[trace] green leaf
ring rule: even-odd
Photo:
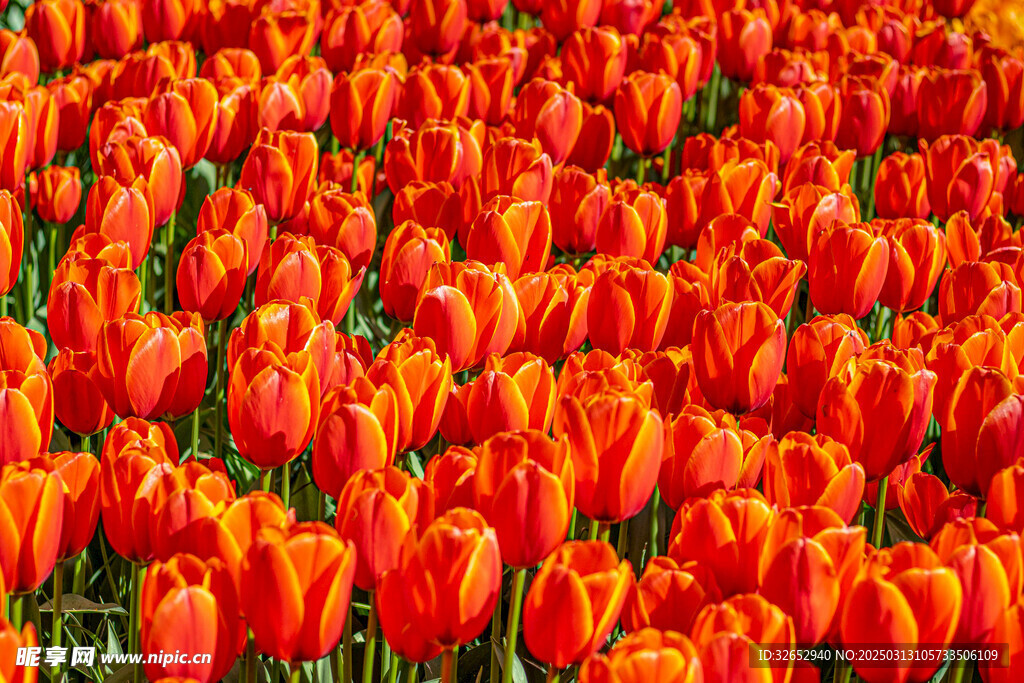
[[[64,594],[62,604],[62,612],[69,613],[105,613],[127,615],[127,611],[116,603],[97,603],[77,594]],[[50,601],[48,600],[38,607],[40,612],[52,612],[53,608]]]

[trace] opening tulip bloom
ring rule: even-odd
[[[54,410],[56,418],[69,430],[80,435],[91,435],[102,429],[109,427],[115,416],[100,390],[101,379],[96,366],[95,355],[91,352],[76,352],[69,348],[62,348],[49,364],[48,371],[52,379],[54,391]]]
[[[663,632],[653,628],[646,628],[628,635],[613,646],[606,655],[598,654],[588,659],[579,670],[580,683],[595,683],[614,680],[624,683],[698,683],[703,680],[703,669],[697,648],[687,636],[673,632]]]
[[[812,436],[803,432],[791,432],[777,442],[773,440],[769,443],[764,465],[764,495],[769,504],[784,508],[811,505],[830,508],[848,525],[859,510],[865,487],[865,475],[863,466],[851,460],[849,449],[822,433]]]
[[[250,191],[257,202],[265,207],[267,218],[274,223],[293,218],[301,212],[314,186],[319,158],[316,141],[311,133],[261,130],[242,167],[239,183],[242,189]]]
[[[651,627],[665,631],[690,632],[697,613],[718,593],[713,577],[694,563],[687,563],[684,568],[667,556],[650,557],[639,581],[627,600],[622,616],[623,629],[628,633]]]
[[[467,258],[476,260],[488,265],[504,263],[509,279],[516,279],[522,274],[545,270],[551,252],[552,230],[550,216],[546,207],[540,201],[521,201],[509,196],[498,195],[485,204],[468,229],[465,247]]]
[[[636,71],[625,78],[615,94],[614,108],[617,127],[626,147],[645,157],[661,153],[672,142],[681,119],[683,98],[678,84],[664,74]]]
[[[64,487],[59,474],[25,464],[6,464],[0,472],[0,518],[3,522],[4,531],[0,538],[0,564],[3,574],[3,586],[14,595],[33,592],[47,579],[54,567],[59,553],[65,503]]]
[[[138,312],[140,304],[141,288],[139,280],[133,271],[131,262],[116,264],[101,258],[83,257],[68,257],[61,261],[53,276],[47,301],[47,326],[56,346],[79,352],[95,353],[99,346],[102,328],[104,324]]]
[[[404,321],[411,321],[414,317],[416,297],[426,278],[430,267],[436,262],[451,263],[451,246],[443,230],[439,228],[425,228],[412,221],[407,221],[395,227],[388,236],[385,243],[380,268],[380,296],[386,313],[391,317]]]

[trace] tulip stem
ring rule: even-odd
[[[625,554],[627,549],[627,545],[629,524],[628,520],[623,520],[619,525],[617,544],[617,553],[620,560],[625,559]]]
[[[174,308],[174,277],[175,273],[174,260],[174,243],[176,219],[176,210],[171,215],[165,227],[165,255],[164,278],[165,290],[164,313],[170,315]]]
[[[300,663],[293,663],[289,665],[290,671],[289,683],[300,683],[302,669]]]
[[[884,329],[885,314],[886,308],[879,303],[879,308],[876,314],[874,322],[874,328],[873,341],[876,343],[881,340]]]
[[[222,414],[223,405],[222,392],[224,391],[226,375],[226,354],[227,320],[221,320],[218,324],[218,341],[215,398],[215,456],[219,459],[222,454],[223,412]]]
[[[16,630],[20,632],[23,626],[23,597],[18,595],[11,595],[9,598],[9,609],[10,621]]]
[[[281,484],[281,497],[285,510],[288,510],[290,505],[290,474],[288,464],[286,463],[280,468]]]
[[[354,152],[350,191],[354,195],[358,189],[358,169],[361,162],[365,156],[366,152],[364,149],[360,151],[355,153]]]
[[[577,521],[578,515],[577,509],[573,507],[570,519],[567,535],[567,540],[575,540],[576,528]]]
[[[456,665],[454,654],[454,649],[445,649],[442,655],[442,660],[441,683],[455,683],[456,679]]]
[[[659,552],[659,537],[660,533],[659,524],[659,515],[661,498],[659,489],[656,487],[652,497],[651,509],[649,525],[649,540],[648,559],[657,556]]]
[[[397,675],[399,664],[399,658],[397,654],[394,650],[391,650],[389,657],[388,679],[389,683],[397,683]],[[385,646],[387,643],[385,639]]]
[[[833,683],[849,683],[852,673],[852,666],[848,663],[837,664],[833,674]]]
[[[140,609],[141,587],[145,570],[138,563],[132,562],[131,584],[129,588],[130,592],[129,637],[128,653],[135,653],[139,652]],[[141,662],[133,664],[133,680],[138,683],[142,680],[142,669]]]
[[[808,287],[806,306],[805,309],[804,319],[804,323],[809,323],[814,315],[814,305],[813,305],[809,289]]]
[[[407,674],[404,679],[408,683],[416,683],[418,679],[419,669],[418,663],[407,660],[406,662],[407,670]]]
[[[353,609],[350,603],[349,607],[343,633],[343,663],[342,661],[343,674],[342,679],[343,683],[350,683],[352,680],[352,643],[353,640],[352,631]]]
[[[52,602],[53,611],[52,616],[53,620],[51,636],[52,642],[52,646],[56,648],[61,645],[63,627],[62,622],[63,585],[64,571],[64,561],[59,561],[55,564],[53,575],[54,589],[54,596]]]
[[[503,683],[511,683],[514,664],[516,647],[526,574],[526,568],[521,568],[515,571],[511,598],[512,602],[506,632],[506,643],[503,675],[502,679]]]
[[[707,87],[709,96],[708,101],[708,115],[705,124],[705,130],[709,132],[714,131],[717,120],[717,113],[721,91],[721,83],[722,75],[720,70],[716,64],[712,72],[710,80]]]
[[[649,161],[646,157],[640,157],[638,165],[637,179],[637,183],[640,187],[644,184],[646,176],[647,165]]]
[[[501,630],[501,604],[499,600],[492,614],[491,631],[491,656],[489,678],[489,683],[498,683],[501,677],[499,669],[498,648],[500,642]]]
[[[137,272],[140,284],[140,294],[139,298],[140,304],[140,311],[144,313],[146,312],[147,293],[148,283],[148,254],[147,256],[140,265]]]
[[[254,638],[251,629],[247,629],[246,648],[245,675],[245,679],[246,683],[255,683],[256,679],[256,659]]]
[[[610,535],[611,527],[610,523],[601,522],[599,526],[599,537],[601,541],[606,542],[610,542]]]
[[[590,519],[589,540],[592,541],[596,541],[599,536],[600,527],[600,523],[596,520]]]
[[[559,683],[560,679],[560,670],[556,669],[553,665],[549,665],[546,679],[546,683]]]
[[[197,406],[193,413],[191,438],[192,458],[198,460],[198,455],[199,432],[200,420],[200,414],[201,406]]]
[[[271,487],[271,478],[272,470],[261,470],[259,480],[261,490],[265,492],[269,492]]]
[[[948,681],[951,683],[963,683],[968,666],[968,660],[966,659],[959,658],[954,660],[953,664],[951,666]]]
[[[880,549],[883,538],[888,475],[879,480],[876,508],[872,538],[872,543],[876,549]]]
[[[377,610],[372,590],[369,592],[368,599],[370,607],[369,612],[364,651],[362,681],[364,683],[370,683],[373,679],[378,627]]]

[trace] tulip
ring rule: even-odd
[[[697,649],[687,636],[673,632],[663,632],[653,628],[646,628],[629,634],[616,643],[606,655],[598,654],[588,659],[580,669],[579,676],[581,683],[616,680],[625,683],[639,683],[643,681],[676,681],[680,683],[697,683],[703,680],[703,666]]]
[[[22,213],[18,204],[9,191],[0,189],[0,298],[12,290],[18,279],[22,258],[24,235]]]
[[[881,146],[889,123],[890,113],[890,104],[888,92],[869,78],[848,77],[841,80],[842,100],[840,124],[836,136],[836,144],[843,149],[855,149],[859,157],[865,157],[871,155]]]
[[[119,59],[141,47],[143,35],[143,23],[139,4],[130,0],[105,0],[92,7],[89,31],[98,56],[102,58]]]
[[[920,447],[931,414],[933,391],[937,375],[923,367],[923,363],[910,352],[889,359],[867,358],[849,361],[843,369],[824,384],[816,415],[818,431],[849,447],[852,460],[864,466],[867,481],[872,482],[887,476],[898,465],[916,454]]]
[[[933,69],[926,72],[917,95],[919,136],[927,140],[933,140],[946,135],[961,135],[972,136],[977,132],[984,118],[987,99],[987,86],[976,70],[964,70]]]
[[[755,410],[766,403],[774,388],[781,370],[786,343],[784,324],[766,304],[749,303],[726,303],[714,311],[700,311],[694,322],[693,349],[697,381],[702,393],[712,405],[736,414]],[[745,387],[736,383],[734,373],[741,372],[746,374]]]
[[[353,475],[342,490],[338,500],[338,512],[335,525],[342,539],[353,543],[356,553],[355,585],[364,590],[373,591],[383,573],[397,567],[402,546],[407,535],[414,526],[425,527],[434,519],[434,500],[432,491],[422,480],[416,479],[393,466],[377,470],[363,470]]]
[[[267,241],[268,228],[266,212],[264,206],[256,202],[251,192],[230,188],[220,188],[205,199],[200,210],[197,225],[197,234],[216,229],[227,230],[244,243],[248,258],[248,267],[246,275],[250,275],[257,269]]]
[[[396,115],[408,122],[409,126],[414,129],[419,128],[429,119],[451,121],[468,115],[470,84],[468,77],[459,66],[431,63],[425,63],[409,71],[404,80],[396,107]]]
[[[80,435],[90,435],[109,426],[114,418],[114,413],[104,398],[100,388],[101,379],[96,368],[94,353],[86,352],[76,352],[69,348],[62,348],[50,363],[48,371],[52,379],[54,391],[54,410],[56,418],[69,430]]]
[[[934,214],[944,221],[960,210],[967,210],[970,220],[976,220],[988,205],[995,184],[1000,154],[997,141],[978,142],[962,135],[943,135],[930,144],[921,139],[919,146],[924,159],[929,203]]]
[[[396,74],[392,70],[364,69],[350,73],[342,73],[335,79],[331,92],[331,129],[342,145],[353,150],[365,150],[375,145],[384,133],[397,99],[399,85]]]
[[[615,111],[616,123],[626,147],[645,157],[661,153],[672,141],[681,117],[683,98],[678,84],[663,74],[653,74],[637,70],[623,80],[615,95]]]
[[[979,69],[986,85],[987,103],[983,124],[995,129],[1008,130],[1024,124],[1024,90],[1021,85],[1024,81],[1024,62],[1017,56],[1011,54],[1000,48],[985,46],[978,54]]]
[[[716,683],[735,680],[737,670],[745,673],[754,669],[740,658],[749,657],[750,646],[786,649],[793,647],[795,640],[793,621],[783,610],[758,594],[734,595],[723,602],[706,606],[697,616],[692,633],[694,644],[698,647],[705,670],[705,678]],[[787,668],[782,668],[762,675],[762,680],[787,681],[793,672]]]
[[[468,17],[467,0],[413,0],[410,7],[408,24],[409,30],[407,39],[418,52],[441,61],[453,52],[462,37]]]
[[[279,132],[261,131],[243,165],[239,183],[243,189],[250,191],[258,204],[264,205],[268,220],[274,223],[293,218],[301,212],[306,201],[312,191],[316,176],[318,158],[315,139],[311,133]]]
[[[404,615],[409,621],[382,619],[384,635],[390,643],[406,640],[405,626],[411,625],[416,637],[441,648],[454,648],[469,642],[484,630],[498,602],[501,580],[501,561],[495,532],[477,512],[464,508],[455,508],[443,514],[421,530],[417,529],[407,535],[397,567],[383,574],[375,592],[377,612],[381,615]]]
[[[719,301],[759,301],[766,304],[781,318],[785,318],[791,309],[799,283],[807,269],[803,262],[787,260],[775,245],[764,240],[754,239],[741,245],[726,247],[718,255],[709,285]],[[698,246],[698,260],[700,262],[706,238],[713,236],[720,224],[729,220],[724,217],[713,222],[704,233]],[[739,250],[738,254],[730,255]]]
[[[243,609],[259,649],[269,655],[290,662],[313,661],[325,656],[340,640],[347,612],[356,562],[355,549],[351,542],[344,542],[332,528],[320,522],[296,523],[285,529],[270,527],[258,531],[248,552],[243,577]],[[282,595],[281,601],[266,601],[267,592]],[[299,570],[312,564],[318,568],[315,575]]]
[[[189,461],[171,471],[155,475],[156,479],[143,484],[145,503],[139,503],[136,512],[137,523],[146,528],[151,538],[156,558],[163,561],[169,560],[177,552],[185,552],[186,548],[196,549],[202,546],[203,529],[215,516],[231,505],[236,498],[234,481],[229,480],[222,461],[218,459],[207,459],[202,462]],[[143,517],[149,517],[149,523],[145,524]]]
[[[449,359],[442,358],[431,338],[410,336],[396,340],[384,348],[373,363],[367,369],[367,377],[378,386],[386,384],[394,389],[400,413],[399,426],[399,452],[421,449],[435,435],[452,386],[452,369]]]
[[[607,182],[575,166],[568,166],[556,172],[553,181],[549,207],[551,215],[552,237],[554,244],[564,251],[575,254],[581,254],[595,249],[597,226],[609,202],[611,195]]]
[[[960,615],[963,592],[953,570],[943,567],[936,554],[923,545],[903,542],[880,550],[866,561],[866,569],[847,595],[842,612],[840,631],[843,644],[854,647],[863,643],[891,643],[897,647],[920,646],[924,648],[943,648],[950,643]],[[870,681],[926,681],[935,673],[939,663],[925,660],[902,662],[898,667],[883,669],[870,666],[870,661],[853,661],[854,672]]]
[[[1003,530],[1019,533],[1024,527],[1024,516],[1021,509],[1019,492],[1024,481],[1024,465],[1019,464],[1004,468],[998,472],[991,478],[986,495],[987,504],[986,517]]]
[[[514,280],[522,273],[530,273],[540,271],[546,267],[551,247],[551,228],[550,217],[544,205],[537,201],[520,201],[508,196],[499,195],[485,204],[468,229],[465,248],[467,257],[489,265],[504,263],[509,277]]]
[[[699,566],[706,566],[715,579],[724,597],[755,591],[758,585],[758,559],[770,525],[776,514],[760,493],[752,489],[741,489],[728,493],[720,489],[705,497],[689,499],[678,512],[671,528],[668,555],[679,564],[694,560]]]
[[[68,223],[77,211],[81,202],[82,188],[79,169],[74,167],[49,166],[36,174],[36,188],[32,195],[32,200],[39,215],[43,220],[53,223]]]
[[[749,9],[737,8],[721,14],[718,31],[720,67],[723,75],[734,80],[750,81],[754,73],[754,68],[761,57],[771,51],[773,43],[772,27],[763,9]]]
[[[341,187],[350,189],[353,181],[352,174],[354,166],[356,170],[356,190],[362,192],[365,197],[369,197],[372,188],[378,194],[380,189],[380,178],[374,179],[378,164],[374,158],[364,155],[358,164],[354,164],[355,156],[350,150],[340,149],[336,155],[326,151],[321,156],[319,168],[318,181],[322,184],[329,182]],[[335,190],[341,195],[341,190]]]
[[[458,190],[467,178],[479,175],[482,161],[481,142],[476,135],[477,127],[465,127],[458,123],[444,123],[428,120],[414,130],[405,129],[399,130],[388,144],[385,151],[384,166],[389,186],[396,194],[405,185],[416,180],[434,182],[449,182]],[[429,227],[443,227],[449,232],[448,226],[437,225]],[[449,234],[454,236],[454,229]]]
[[[484,441],[477,450],[479,459],[473,479],[475,506],[494,528],[504,562],[517,569],[536,565],[549,556],[564,540],[568,531],[574,495],[573,467],[567,439],[554,442],[543,432],[536,430],[527,431],[500,433]]]
[[[36,683],[38,672],[35,668],[27,667],[17,664],[17,653],[24,648],[39,648],[39,642],[34,624],[30,620],[26,621],[20,633],[11,623],[4,619],[0,623],[0,650],[4,655],[4,664],[0,665],[0,675],[4,676],[5,680],[15,683]]]
[[[942,481],[937,476],[919,471],[908,476],[901,486],[897,487],[898,504],[911,527],[921,538],[930,539],[944,526],[949,522],[976,515],[978,502],[974,497],[959,491],[951,495]]]
[[[85,27],[85,8],[80,0],[46,0],[29,6],[25,13],[25,27],[28,37],[34,41],[38,49],[40,65],[45,72],[52,72],[71,67],[82,58],[86,42]]]
[[[482,202],[486,202],[499,195],[506,195],[527,201],[539,201],[546,204],[550,196],[552,181],[552,165],[550,157],[542,151],[537,143],[529,142],[515,138],[501,138],[485,149],[482,159],[482,175],[480,179],[480,193]]]
[[[807,183],[788,190],[779,203],[772,204],[772,219],[781,243],[787,255],[791,258],[807,261],[820,235],[837,225],[855,223],[860,220],[860,208],[856,197],[847,185],[837,192],[829,192],[827,188]]]
[[[946,243],[945,234],[926,223],[898,222],[888,230],[883,229],[890,247],[889,268],[879,298],[880,303],[894,311],[900,312],[921,308],[931,295],[946,264]]]
[[[310,131],[318,130],[327,121],[330,111],[328,95],[331,84],[331,74],[323,58],[298,55],[293,55],[282,63],[274,76],[278,82],[287,84],[296,93],[304,111],[304,115],[300,123],[303,130]]]
[[[63,452],[53,454],[52,465],[62,481],[64,490],[64,509],[59,548],[57,556],[59,562],[78,556],[94,537],[98,521],[100,504],[99,489],[99,478],[100,468],[99,461],[90,453]],[[46,457],[40,459],[36,462],[46,462]]]
[[[575,28],[565,32],[562,37],[567,36],[561,51],[562,69],[566,80],[575,84],[577,96],[592,103],[608,102],[615,93],[625,75],[627,57],[626,42],[613,27],[587,28],[574,32]],[[588,1],[579,4],[579,11],[587,11],[591,8],[599,10],[599,3]],[[559,11],[555,8],[566,0],[557,0],[545,6],[544,14]],[[551,28],[545,19],[544,24],[559,38],[559,30]]]
[[[0,517],[3,521],[4,532],[0,537],[0,556],[4,587],[15,595],[34,592],[48,578],[56,563],[60,546],[65,501],[61,475],[27,464],[6,464],[0,472]]]
[[[154,223],[159,226],[167,223],[178,208],[183,196],[184,179],[179,151],[163,137],[145,137],[131,136],[122,141],[105,144],[97,154],[99,173],[117,177],[122,184],[129,184],[137,177],[144,177],[153,195]]]
[[[898,152],[884,158],[879,166],[874,191],[876,213],[882,218],[916,218],[927,219],[932,209],[928,199],[924,160],[921,155]]]
[[[140,300],[140,284],[129,263],[115,265],[104,259],[69,258],[62,261],[55,272],[47,301],[47,327],[57,347],[92,352],[98,348],[102,325],[107,322],[138,311]]]
[[[712,577],[691,562],[682,567],[668,556],[650,557],[639,581],[627,600],[622,616],[623,629],[628,633],[651,627],[666,631],[689,633],[698,612],[706,605],[717,590]]]
[[[245,243],[226,230],[218,228],[201,233],[187,244],[180,257],[177,274],[177,295],[184,310],[198,313],[207,321],[223,320],[232,314],[237,307],[245,286],[248,256]]]
[[[516,82],[513,59],[508,55],[480,60],[466,65],[465,71],[469,81],[469,103],[468,114],[471,118],[481,120],[489,125],[499,125],[509,112],[514,89]]]
[[[244,150],[254,142],[258,131],[258,96],[254,86],[242,84],[221,95],[216,105],[216,122],[213,136],[208,147],[205,158],[214,164],[221,165],[232,162],[238,158]]]
[[[872,309],[886,281],[889,264],[889,243],[884,236],[875,237],[867,230],[851,226],[837,226],[820,234],[810,250],[808,274],[810,299],[815,308],[825,314],[845,313],[856,319],[864,318]]]
[[[652,192],[637,190],[628,192],[622,192],[613,197],[599,220],[596,233],[596,245],[599,252],[614,256],[631,256],[656,262],[664,249],[667,227],[665,204],[663,200]]]
[[[591,288],[582,286],[579,280],[570,276],[560,276],[549,273],[538,273],[521,277],[513,283],[522,313],[510,351],[526,351],[538,355],[550,364],[564,358],[581,346],[587,335],[586,314]]]
[[[830,508],[812,507],[782,510],[769,528],[760,560],[761,593],[793,618],[797,642],[820,643],[831,630],[842,605],[842,599],[859,572],[865,547],[866,529],[861,526],[849,528]]]
[[[145,108],[144,123],[149,134],[165,136],[180,154],[182,168],[188,169],[194,166],[208,151],[215,131],[218,97],[215,87],[204,79],[184,79],[171,82],[163,91],[153,95]]]
[[[970,315],[987,315],[998,319],[1008,313],[1021,310],[1021,291],[1005,264],[982,262],[966,262],[945,271],[939,285],[939,319],[945,324],[954,323]]]
[[[380,295],[386,315],[406,322],[414,318],[416,297],[426,278],[430,267],[436,262],[451,263],[451,246],[441,228],[423,228],[414,221],[407,221],[396,226],[386,239],[380,266]]]
[[[571,541],[565,543],[549,556],[535,577],[526,596],[523,612],[523,636],[527,648],[533,656],[557,669],[582,662],[602,647],[616,623],[634,583],[633,572],[626,560],[620,562],[610,544],[600,541]],[[567,615],[575,615],[570,621],[563,621]]]
[[[286,59],[294,55],[308,55],[316,40],[318,18],[307,11],[293,10],[275,11],[269,6],[252,20],[248,34],[247,47],[257,54],[263,73],[273,73],[283,64]]]
[[[663,455],[665,437],[661,416],[636,395],[616,390],[608,390],[581,400],[574,395],[561,398],[561,412],[554,423],[553,432],[557,438],[567,434],[573,454],[576,480],[576,507],[591,519],[605,523],[620,522],[636,515],[644,506],[655,488]]]
[[[701,230],[722,214],[738,214],[753,223],[762,237],[766,235],[771,212],[771,202],[777,192],[778,179],[762,161],[752,160],[727,162],[715,172],[709,175],[707,182],[700,191],[701,207],[694,227]]]
[[[637,348],[641,350],[654,350],[658,347],[666,331],[669,320],[670,306],[669,290],[670,280],[657,271],[626,267],[618,271],[610,269],[597,278],[592,289],[587,315],[588,332],[594,348],[601,349],[617,355],[627,348]]]
[[[307,228],[308,232],[318,243],[334,246],[342,252],[356,270],[369,265],[376,247],[377,229],[373,209],[363,196],[356,194],[349,194],[340,190],[331,190],[314,194],[310,201]]]
[[[12,73],[20,73],[26,75],[31,83],[39,82],[40,63],[38,50],[33,40],[26,35],[19,34],[7,29],[1,29],[0,34],[0,76],[5,76]]]
[[[321,53],[331,71],[338,73],[350,71],[363,53],[378,54],[400,51],[403,37],[402,19],[389,3],[373,2],[358,5],[337,7],[326,16],[321,42]]]
[[[740,122],[739,131],[741,136],[756,141],[772,141],[780,150],[780,161],[785,163],[803,140],[808,117],[805,108],[793,90],[763,84],[754,86],[744,92],[740,99],[739,108]]]
[[[417,336],[433,338],[440,354],[450,359],[453,373],[475,366],[489,353],[504,353],[510,345],[514,336],[519,315],[519,307],[512,284],[502,270],[492,271],[478,262],[470,261],[463,264],[436,264],[432,267],[424,284],[415,313],[413,327]]]
[[[463,446],[449,446],[444,453],[430,459],[424,469],[424,481],[433,488],[436,512],[443,512],[459,507],[470,507],[474,505],[474,480],[477,461],[475,452]]]
[[[230,371],[227,395],[229,423],[241,456],[263,470],[273,469],[289,462],[300,454],[310,442],[319,416],[320,383],[311,355],[306,351],[287,353],[270,345],[262,349],[250,349],[241,353]]]
[[[769,504],[776,505],[781,509],[809,505],[830,508],[848,525],[859,510],[864,491],[865,475],[863,466],[851,460],[849,449],[824,434],[812,436],[803,432],[791,432],[777,442],[773,441],[769,443],[764,466],[764,495]]]
[[[15,192],[24,185],[24,180],[29,158],[31,143],[28,136],[29,130],[29,120],[23,103],[14,101],[0,102],[0,148],[4,153],[4,158],[0,166],[0,190]]]
[[[592,106],[583,101],[583,117],[579,136],[568,158],[566,163],[578,166],[589,172],[596,172],[606,164],[611,154],[616,133],[615,128],[614,116],[611,110],[601,105]]]
[[[760,477],[762,459],[755,457],[747,459],[742,434],[734,418],[720,411],[712,413],[698,406],[690,405],[682,409],[671,422],[666,422],[666,447],[658,480],[659,491],[666,504],[674,510],[679,508],[687,498],[703,495],[719,488],[729,489],[754,485]]]
[[[551,81],[546,81],[538,78],[531,81],[522,88],[515,102],[512,119],[517,135],[525,139],[537,138],[543,151],[551,157],[554,166],[560,166],[569,156],[577,142],[583,125],[583,105],[572,92]]]
[[[111,176],[101,176],[90,190],[87,198],[85,232],[102,234],[114,241],[125,241],[130,245],[132,258],[131,269],[137,269],[146,258],[151,244],[156,218],[153,194],[147,181],[141,176],[133,180],[121,179]]]
[[[38,359],[32,366],[21,369],[5,369],[0,372],[0,386],[4,397],[0,409],[6,428],[5,436],[0,442],[0,465],[22,461],[35,456],[47,449],[51,439],[54,404],[52,382]]]

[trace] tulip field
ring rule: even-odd
[[[1024,0],[0,0],[0,683],[1015,683],[1024,675],[1024,172]]]

